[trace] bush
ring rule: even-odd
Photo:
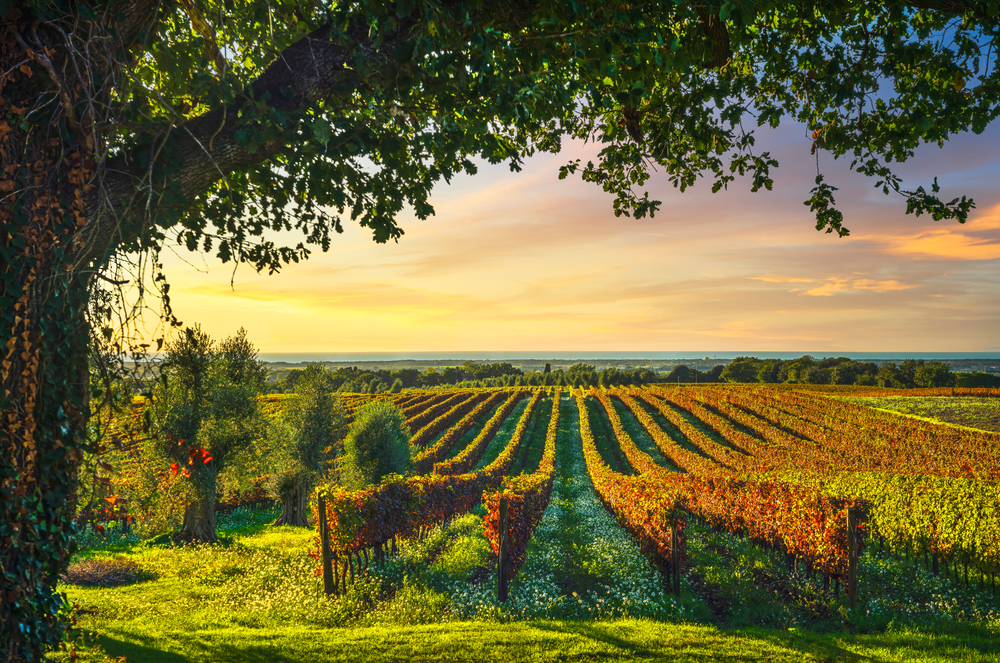
[[[404,416],[400,410],[387,401],[376,401],[360,408],[356,413],[354,422],[344,442],[344,458],[341,470],[344,486],[358,489],[379,483],[383,477],[392,474],[404,474],[410,469],[412,452],[409,445],[410,431],[406,425]]]

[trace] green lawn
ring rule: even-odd
[[[291,625],[263,629],[234,625],[207,624],[194,630],[128,623],[106,629],[97,642],[111,656],[124,656],[131,663],[157,662],[300,661],[616,661],[621,660],[718,661],[1000,661],[996,641],[962,639],[907,631],[868,635],[818,635],[806,632],[757,629],[736,631],[707,626],[657,623],[652,620],[589,621],[540,620],[521,623],[462,622],[416,626],[385,626],[325,629]]]

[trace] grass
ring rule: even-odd
[[[527,562],[512,582],[510,602],[498,605],[492,552],[482,532],[482,508],[434,529],[419,540],[403,541],[384,566],[360,575],[343,597],[324,597],[310,552],[315,536],[314,530],[271,526],[278,509],[243,509],[219,516],[220,544],[176,547],[161,539],[140,542],[135,534],[97,539],[75,559],[127,571],[127,583],[117,587],[61,585],[71,601],[80,605],[79,623],[84,632],[75,643],[78,662],[124,656],[129,663],[197,661],[577,661],[650,659],[668,661],[849,661],[1000,661],[1000,603],[988,594],[929,574],[921,563],[867,550],[861,559],[861,605],[853,612],[816,581],[786,571],[781,557],[737,536],[692,523],[687,531],[689,562],[678,598],[665,592],[661,578],[600,503],[587,476],[579,438],[579,418],[574,400],[563,396],[552,500],[529,546]],[[68,653],[55,653],[52,660],[69,660]]]
[[[944,661],[997,661],[996,642],[958,640],[915,631],[896,631],[864,636],[819,635],[802,631],[734,630],[688,624],[665,624],[649,620],[629,619],[604,622],[561,620],[536,620],[511,624],[468,622],[414,626],[379,626],[345,629],[315,629],[292,625],[277,626],[264,632],[248,627],[206,625],[191,632],[151,626],[140,633],[109,630],[96,641],[111,656],[125,656],[129,663],[229,662],[336,661],[396,662],[401,661],[630,661],[638,659],[658,661]]]
[[[947,396],[895,396],[891,397],[846,398],[842,400],[858,404],[899,413],[937,422],[942,422],[974,429],[1000,432],[1000,399],[990,398]]]

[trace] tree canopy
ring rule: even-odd
[[[31,75],[63,91],[80,84],[87,99],[44,94],[12,119],[30,124],[54,121],[61,136],[84,132],[99,168],[87,201],[93,226],[84,258],[106,260],[112,252],[158,246],[174,231],[187,246],[270,269],[306,256],[311,244],[326,249],[346,217],[369,228],[379,243],[402,235],[395,216],[408,204],[420,219],[434,213],[428,198],[434,183],[477,170],[471,157],[518,165],[537,150],[557,152],[565,138],[591,139],[602,146],[596,162],[567,162],[560,175],[576,173],[613,193],[615,214],[654,214],[660,203],[637,191],[657,167],[682,191],[704,175],[717,191],[744,175],[751,189],[771,188],[775,160],[755,143],[754,129],[794,118],[812,131],[812,149],[847,158],[879,188],[903,194],[908,212],[964,220],[972,206],[968,199],[939,200],[936,185],[906,189],[890,169],[924,142],[940,143],[959,131],[982,131],[998,113],[998,78],[992,51],[998,26],[996,2],[729,2],[701,5],[683,3],[366,1],[348,3],[220,1],[162,3],[145,0],[64,11],[60,4],[38,1],[9,9],[5,21],[32,54],[23,68],[7,75],[10,86]],[[830,185],[820,174],[807,197],[820,229],[846,234]],[[303,242],[278,247],[265,231],[299,229]],[[35,16],[43,21],[36,30],[16,28]],[[83,40],[96,30],[108,40]]]
[[[744,177],[752,191],[771,188],[775,158],[756,144],[754,129],[793,118],[811,132],[811,149],[846,158],[884,192],[901,194],[907,212],[964,222],[974,203],[965,197],[943,200],[936,182],[907,189],[891,168],[925,142],[941,143],[960,131],[980,132],[997,116],[1000,87],[995,60],[1000,11],[997,0],[802,1],[667,2],[423,0],[325,2],[314,0],[78,0],[3,0],[0,4],[0,317],[5,331],[0,410],[0,556],[3,567],[0,638],[8,660],[37,660],[62,634],[55,583],[72,550],[72,506],[83,449],[98,452],[105,443],[86,428],[90,407],[88,345],[90,329],[111,340],[116,335],[106,289],[143,276],[128,272],[147,251],[167,319],[171,319],[168,289],[154,255],[168,240],[270,271],[307,256],[311,246],[326,250],[347,219],[370,229],[378,243],[401,237],[396,215],[407,205],[422,219],[434,213],[429,194],[436,183],[476,170],[473,157],[517,168],[536,151],[558,152],[564,139],[592,139],[601,149],[594,162],[566,162],[559,176],[577,174],[612,194],[615,215],[652,216],[660,204],[641,189],[655,166],[682,190],[706,176],[716,192]],[[847,234],[831,185],[818,170],[814,188],[803,193],[821,231]],[[302,240],[280,245],[273,231],[299,231]],[[119,356],[130,348],[119,338],[104,355]]]

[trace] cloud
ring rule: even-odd
[[[879,293],[916,288],[921,286],[914,284],[909,284],[894,280],[855,279],[835,278],[828,279],[823,285],[807,290],[801,294],[816,296],[832,296],[836,293],[841,292],[873,291]]]
[[[789,292],[813,296],[832,296],[836,293],[843,293],[863,291],[869,291],[879,293],[917,288],[922,286],[918,284],[905,283],[895,279],[890,280],[866,278],[833,276],[822,279],[770,274],[747,277],[748,279],[770,283],[820,283],[820,285],[810,288],[791,288]]]
[[[858,237],[881,246],[882,250],[891,255],[904,256],[916,259],[941,259],[967,261],[994,260],[1000,259],[1000,230],[1000,205],[996,205],[981,214],[973,214],[969,221],[962,225],[955,224],[914,232],[869,235]]]
[[[817,279],[788,276],[782,275],[766,274],[761,276],[751,277],[747,277],[753,280],[776,283],[809,283],[816,282]]]

